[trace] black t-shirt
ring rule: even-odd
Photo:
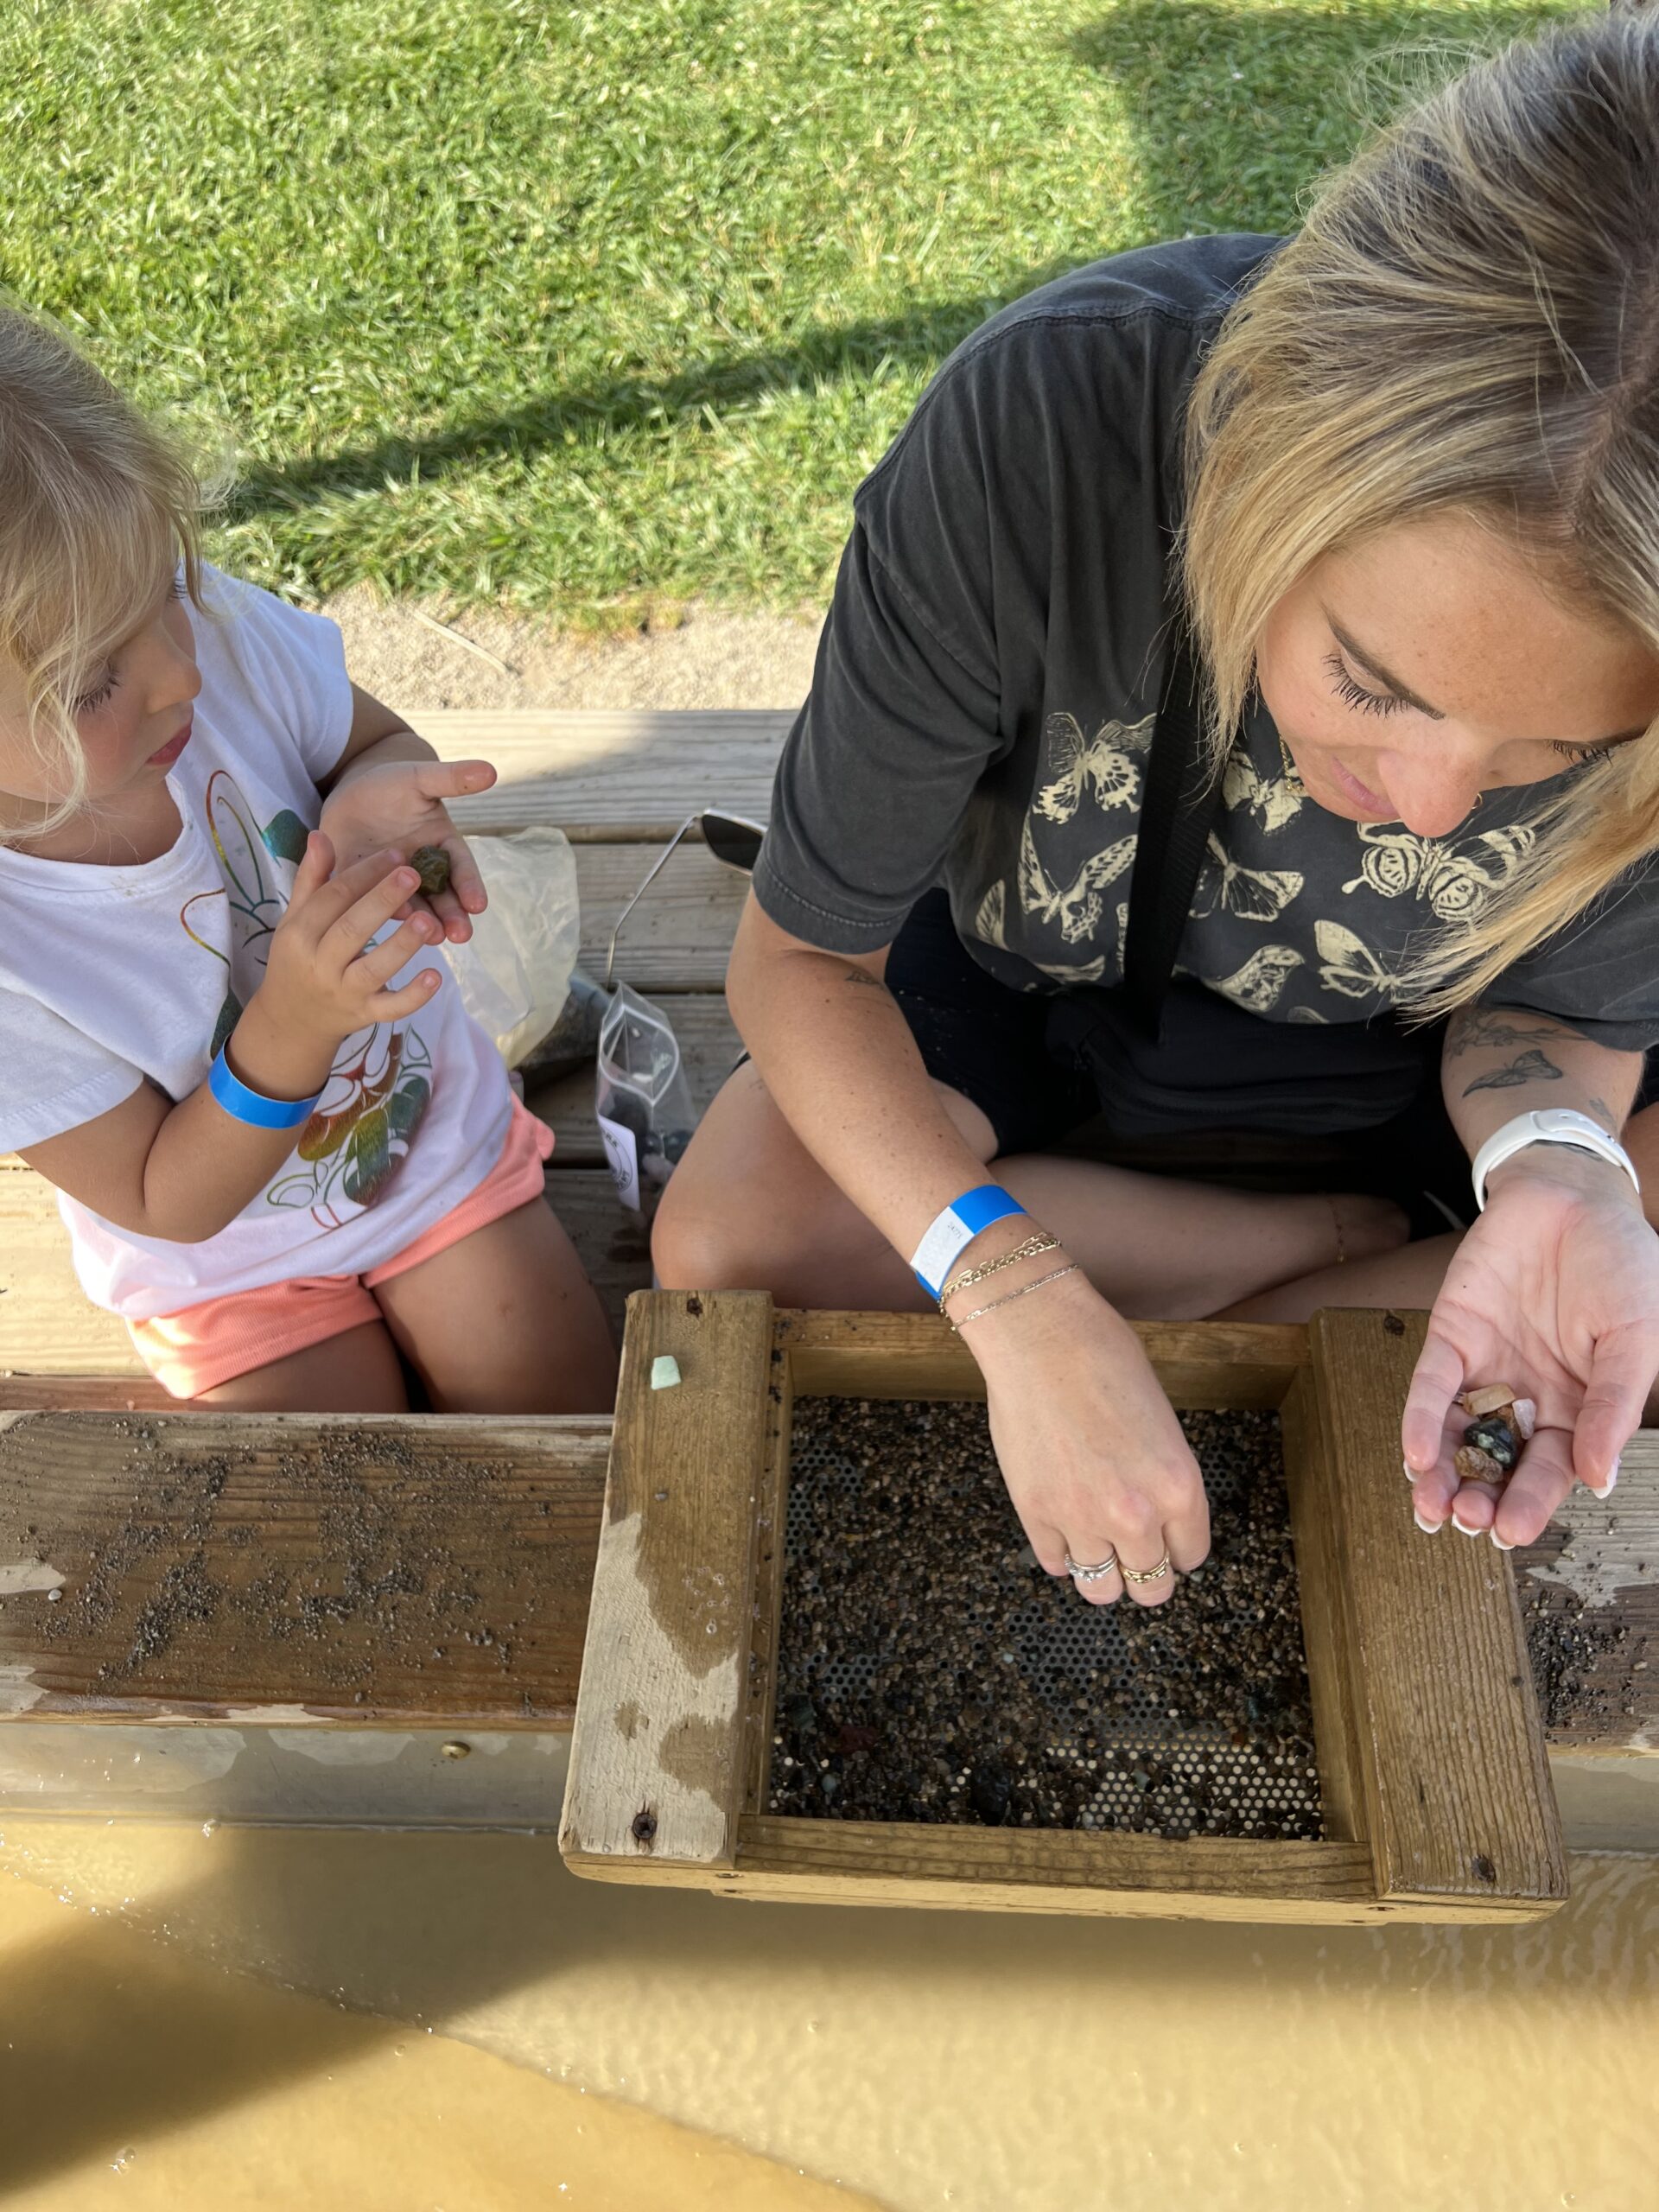
[[[1180,439],[1187,393],[1204,348],[1278,240],[1232,234],[1127,252],[1068,275],[993,317],[947,360],[888,454],[861,487],[810,696],[785,744],[754,887],[767,915],[800,940],[832,950],[868,952],[890,943],[921,893],[943,882],[966,947],[997,978],[1024,990],[1118,981],[1141,801],[1168,641],[1168,563],[1181,507]],[[1397,824],[1353,824],[1318,807],[1287,773],[1271,718],[1257,701],[1227,766],[1222,806],[1176,969],[1271,1021],[1363,1021],[1390,1006],[1407,939],[1478,914],[1532,844],[1534,817],[1560,782],[1493,790],[1450,837],[1423,839]],[[1559,1015],[1609,1046],[1636,1050],[1659,1040],[1659,879],[1645,864],[1486,994],[1489,1001]]]

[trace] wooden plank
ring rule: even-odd
[[[0,1374],[0,1411],[96,1411],[119,1412],[178,1410],[178,1405],[160,1385],[146,1376],[83,1373],[60,1376],[25,1376]]]
[[[414,719],[442,759],[484,758],[498,769],[499,780],[489,793],[458,802],[454,811],[462,828],[505,830],[541,822],[563,827],[574,842],[620,838],[663,842],[693,812],[709,806],[766,823],[776,763],[796,710],[587,712],[428,710]]]
[[[650,1287],[652,1278],[648,1224],[621,1206],[608,1171],[580,1169],[557,1174],[549,1172],[544,1185],[551,1206],[567,1231],[601,1300],[619,1342],[622,1339],[626,1304],[630,1295]]]
[[[19,1172],[0,1174],[0,1369],[29,1372],[97,1373],[143,1376],[144,1371],[120,1320],[90,1304],[73,1274],[67,1238],[51,1185],[20,1164]]]
[[[1025,1829],[971,1829],[755,1816],[741,1821],[739,1854],[734,1870],[663,1868],[654,1878],[671,1886],[702,1888],[720,1897],[766,1902],[960,1910],[967,1900],[995,1912],[1348,1925],[1446,1920],[1446,1907],[1408,1898],[1384,1900],[1375,1897],[1369,1854],[1357,1842],[1260,1845],[1210,1838],[1179,1845],[1160,1839]],[[1200,1870],[1216,1885],[1205,1893],[1185,1886],[1180,1865],[1160,1855],[1199,1851],[1250,1854],[1230,1866],[1219,1857]],[[1459,1909],[1458,1922],[1516,1924],[1532,1915],[1499,1899]],[[1125,1847],[1114,1870],[1122,1887],[1092,1882],[1091,1854],[1106,1843]],[[582,1870],[601,1878],[626,1878],[620,1869],[595,1865]]]
[[[765,1448],[760,1486],[755,1501],[756,1567],[747,1664],[742,1813],[747,1815],[764,1813],[771,1764],[778,1684],[778,1655],[780,1643],[794,1391],[786,1347],[791,1316],[774,1315],[771,1368],[766,1393]]]
[[[984,1398],[984,1378],[968,1348],[939,1315],[792,1312],[779,1340],[787,1352],[795,1393],[883,1398]],[[1277,1407],[1307,1356],[1306,1331],[1294,1325],[1135,1323],[1134,1326],[1173,1403],[1183,1408],[1269,1408]]]
[[[1319,1503],[1332,1531],[1351,1673],[1364,1801],[1364,1830],[1372,1847],[1379,1895],[1459,1906],[1506,1898],[1548,1911],[1567,1895],[1566,1864],[1510,1562],[1489,1544],[1422,1539],[1408,1515],[1399,1453],[1400,1419],[1427,1320],[1359,1310],[1320,1313],[1310,1325],[1325,1487]]]
[[[629,1304],[611,1459],[559,1847],[578,1872],[591,1861],[639,1870],[665,1862],[709,1868],[733,1865],[744,1778],[743,1744],[759,1485],[762,1480],[773,1320],[772,1301],[763,1293],[640,1293]],[[675,1387],[652,1389],[653,1362],[671,1356],[682,1377]]]
[[[743,1048],[721,995],[714,993],[676,995],[667,1010],[681,1049],[696,1112],[699,1118],[728,1076]],[[594,1071],[591,1064],[554,1083],[526,1085],[526,1103],[555,1129],[556,1143],[551,1163],[553,1169],[603,1166],[604,1156],[594,1115]]]
[[[1286,1479],[1290,1504],[1304,1649],[1306,1661],[1324,1824],[1327,1836],[1351,1840],[1363,1834],[1363,1791],[1352,1680],[1353,1656],[1345,1622],[1335,1536],[1327,1514],[1320,1510],[1320,1483],[1316,1456],[1322,1447],[1314,1379],[1310,1367],[1300,1371],[1280,1408]]]
[[[764,1815],[743,1820],[734,1882],[720,1884],[741,1894],[832,1902],[957,1907],[970,1903],[996,1910],[1267,1922],[1321,1921],[1353,1924],[1423,1914],[1414,1900],[1400,1910],[1376,1899],[1368,1854],[1361,1844],[1202,1838],[1182,1842],[1137,1834],[789,1819]],[[1515,1909],[1501,1901],[1475,1918],[1516,1919]]]
[[[0,1710],[31,1719],[222,1719],[545,1729],[573,1716],[609,1433],[606,1421],[542,1418],[257,1416],[188,1413],[132,1416],[74,1413],[0,1416],[0,1587],[13,1591],[0,1602]]]
[[[721,990],[734,933],[748,890],[748,876],[715,861],[704,847],[688,843],[673,853],[628,918],[617,952],[615,976],[645,992],[706,992]],[[582,963],[595,978],[603,979],[611,932],[618,918],[660,855],[658,849],[643,843],[582,845],[575,853],[582,921]]]

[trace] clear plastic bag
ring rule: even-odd
[[[601,1025],[597,1058],[596,1112],[608,1162],[623,1206],[649,1215],[690,1140],[696,1120],[680,1050],[671,1024],[659,1008],[624,983],[617,987]]]
[[[594,1061],[604,1015],[611,1002],[611,995],[578,964],[571,971],[568,995],[563,1010],[550,1030],[518,1064],[527,1084],[542,1084],[566,1076]]]
[[[467,944],[446,945],[444,952],[467,1009],[494,1039],[508,1067],[515,1066],[555,1027],[564,1007],[580,943],[580,914],[575,855],[562,830],[537,826],[506,836],[478,836],[469,842],[489,899],[486,912],[473,918],[474,935]]]

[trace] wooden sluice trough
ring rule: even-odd
[[[1325,1315],[1309,1331],[1148,1326],[1142,1335],[1176,1403],[1279,1408],[1284,1422],[1325,1833],[1299,1840],[779,1817],[766,1809],[791,1413],[796,1397],[929,1398],[972,1395],[977,1370],[941,1324],[899,1317],[777,1314],[761,1296],[637,1294],[631,1301],[620,1414],[610,1420],[285,1417],[168,1411],[126,1377],[0,1378],[0,1715],[41,1745],[336,1738],[325,1771],[347,1785],[346,1739],[372,1758],[396,1738],[431,1751],[404,1762],[396,1818],[442,1824],[467,1789],[467,1824],[551,1828],[558,1819],[559,1752],[581,1715],[563,1843],[579,1872],[703,1885],[720,1895],[1270,1918],[1527,1917],[1560,1901],[1565,1878],[1544,1757],[1562,1784],[1609,1777],[1649,1832],[1659,1723],[1656,1674],[1658,1436],[1634,1439],[1613,1500],[1573,1499],[1540,1545],[1508,1560],[1487,1546],[1416,1537],[1392,1444],[1414,1341],[1372,1313]],[[1516,1592],[1563,1625],[1526,1659]],[[125,1752],[82,1809],[122,1812]],[[648,1370],[663,1351],[680,1361],[680,1387],[652,1392]],[[323,1818],[317,1793],[251,1816]],[[469,1738],[518,1755],[449,1767]],[[0,1812],[34,1802],[7,1792],[0,1757]]]
[[[601,1878],[693,1884],[747,1897],[1029,1910],[1319,1921],[1527,1919],[1552,1910],[1566,1895],[1565,1859],[1513,1577],[1491,1546],[1422,1542],[1404,1509],[1397,1424],[1422,1327],[1373,1311],[1323,1314],[1308,1328],[1149,1325],[1139,1333],[1177,1408],[1277,1409],[1281,1419],[1318,1763],[1323,1834],[1298,1839],[775,1815],[767,1808],[781,1613],[793,1406],[803,1398],[944,1401],[983,1397],[981,1375],[964,1346],[934,1317],[777,1313],[764,1295],[652,1294],[632,1300],[561,1843],[573,1869]],[[652,1389],[652,1367],[665,1355],[677,1362],[679,1386]]]

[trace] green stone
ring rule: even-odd
[[[446,850],[440,847],[427,845],[416,849],[410,856],[410,864],[419,874],[421,892],[429,899],[447,890],[450,882],[451,868],[450,857]]]

